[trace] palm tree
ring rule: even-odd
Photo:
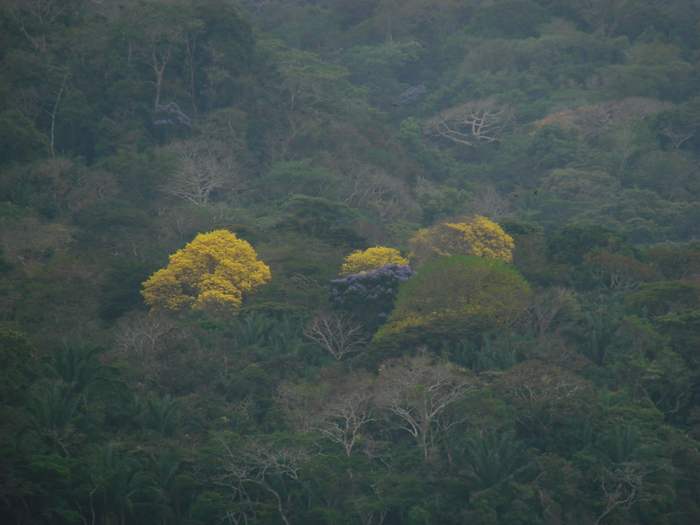
[[[114,366],[104,365],[100,362],[100,356],[105,350],[100,346],[77,340],[70,343],[64,340],[62,346],[57,350],[49,361],[44,364],[49,377],[63,383],[71,393],[88,395],[103,387],[111,388],[115,386],[113,379],[119,372]]]
[[[91,473],[94,484],[94,488],[91,494],[91,503],[93,510],[97,510],[101,525],[126,525],[127,517],[137,512],[152,511],[160,511],[167,500],[158,486],[157,477],[152,473],[146,471],[143,464],[132,454],[121,454],[117,451],[116,444],[112,442],[106,445],[92,469]]]
[[[152,395],[148,398],[147,425],[164,437],[169,438],[173,437],[178,430],[184,426],[181,417],[182,400],[178,399],[172,399],[171,396],[167,395],[159,399]]]
[[[514,438],[513,433],[504,433],[499,435],[495,432],[485,436],[479,434],[465,441],[463,449],[463,460],[466,464],[464,469],[460,472],[475,491],[482,491],[492,487],[517,472],[529,463],[528,452],[522,443]]]

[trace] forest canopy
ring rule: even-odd
[[[0,523],[136,525],[292,525],[674,525],[700,523],[700,5],[697,0],[142,0],[7,0],[0,4]]]

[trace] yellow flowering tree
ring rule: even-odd
[[[362,251],[356,251],[347,256],[344,263],[341,268],[341,276],[346,276],[352,274],[371,272],[383,266],[394,263],[402,266],[410,264],[407,258],[402,257],[399,251],[395,249],[378,246]]]
[[[143,284],[144,289],[141,293],[152,312],[167,310],[177,311],[189,309],[201,309],[217,314],[234,314],[240,309],[244,295],[248,294],[271,278],[269,267],[257,259],[257,254],[249,243],[237,238],[235,234],[225,230],[218,230],[208,233],[199,235],[183,249],[172,255],[168,267],[158,271]]]
[[[499,225],[484,217],[474,216],[455,223],[442,223],[427,229],[420,230],[411,240],[410,244],[412,249],[411,262],[418,266],[434,260],[455,255],[475,256],[485,258],[499,259],[507,263],[512,262],[513,239],[503,231]]]

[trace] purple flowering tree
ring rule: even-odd
[[[330,303],[337,309],[351,312],[369,328],[375,328],[384,322],[393,308],[398,292],[400,284],[417,274],[409,266],[392,263],[381,267],[371,272],[352,274],[340,279],[331,280],[332,287],[329,296]]]
[[[155,112],[158,113],[162,113],[161,117],[153,122],[153,125],[158,126],[175,126],[176,124],[175,120],[182,125],[192,128],[192,125],[189,117],[183,113],[178,104],[174,102],[170,102],[169,104],[163,105],[157,104]]]
[[[427,89],[423,84],[418,86],[411,87],[399,96],[399,100],[400,104],[405,105],[413,103],[418,101],[421,97],[427,93]]]

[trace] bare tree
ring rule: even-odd
[[[547,333],[554,326],[578,312],[578,306],[574,297],[573,291],[564,287],[554,287],[545,292],[534,296],[533,297],[527,310],[526,329],[531,330],[536,337],[540,337]]]
[[[587,406],[591,401],[591,392],[588,383],[573,373],[544,362],[532,360],[523,362],[502,373],[494,384],[494,392],[498,395],[511,399],[511,403],[517,407],[516,419],[526,427],[544,431],[557,422],[570,417],[583,417]]]
[[[66,0],[10,0],[4,3],[3,8],[7,9],[17,25],[19,30],[26,36],[36,50],[44,54],[48,52],[49,44],[47,37],[48,29],[71,4]]]
[[[604,102],[594,105],[583,105],[573,110],[565,108],[549,115],[543,119],[535,122],[535,127],[540,128],[546,125],[553,125],[565,129],[577,129],[581,138],[589,138],[609,132],[614,127],[622,128],[631,126],[641,120],[673,107],[673,103],[642,97],[629,97],[624,99]]]
[[[325,382],[316,388],[311,388],[286,384],[280,388],[280,399],[287,408],[292,419],[300,431],[314,431],[334,442],[341,444],[345,451],[346,455],[350,456],[359,438],[361,429],[368,423],[376,420],[376,409],[374,405],[374,379],[368,375],[350,374],[342,378],[335,378],[330,382]]]
[[[304,328],[303,333],[307,338],[315,342],[331,354],[338,361],[347,355],[361,350],[369,342],[369,336],[360,323],[355,321],[351,315],[344,313],[328,313],[315,318]]]
[[[125,353],[132,352],[138,355],[153,353],[161,348],[165,337],[169,334],[177,330],[177,322],[168,316],[160,314],[148,314],[144,312],[132,312],[121,317],[115,325],[116,339],[113,351],[117,353]]]
[[[628,509],[635,504],[660,498],[650,491],[649,478],[656,473],[665,469],[662,464],[651,462],[624,462],[615,464],[613,470],[601,467],[597,471],[597,482],[604,495],[605,501],[605,510],[597,518],[594,525],[598,525],[603,518],[617,508]]]
[[[363,525],[382,525],[390,509],[389,507],[376,504],[381,501],[382,490],[377,483],[373,483],[370,488],[372,489],[372,495],[357,498],[353,501],[353,505]]]
[[[233,446],[221,437],[220,442],[224,447],[223,473],[216,482],[233,490],[233,497],[237,504],[234,509],[229,510],[229,519],[236,523],[243,519],[247,524],[249,515],[255,515],[256,508],[262,505],[258,497],[251,488],[251,485],[257,486],[275,497],[280,515],[286,525],[291,525],[286,515],[282,493],[270,481],[270,477],[284,477],[297,480],[301,463],[312,455],[305,449],[282,446],[275,441],[248,441],[244,444],[238,443]]]
[[[443,417],[446,409],[453,403],[464,397],[468,392],[476,388],[478,383],[473,377],[450,365],[441,363],[433,364],[424,351],[414,357],[405,357],[388,363],[380,368],[380,374],[377,397],[378,402],[381,407],[398,417],[399,427],[405,430],[418,440],[423,450],[425,460],[428,460],[434,441],[434,427],[447,428],[457,421],[448,421]]]
[[[51,157],[55,157],[55,131],[56,117],[59,105],[64,92],[66,87],[66,83],[69,76],[67,72],[64,77],[60,88],[57,94],[57,97],[51,113],[51,120],[50,143],[50,151]]]
[[[379,171],[363,166],[359,166],[353,170],[351,174],[343,183],[342,189],[343,193],[342,197],[344,202],[351,206],[359,208],[365,208],[368,203],[382,201],[392,190],[391,178],[383,172]],[[397,181],[399,186],[402,183]]]
[[[613,136],[613,142],[615,151],[618,155],[619,159],[619,165],[617,171],[617,178],[618,184],[622,184],[624,172],[629,160],[642,149],[637,143],[635,131],[628,126],[621,126]]]
[[[542,361],[548,364],[557,366],[569,371],[579,372],[591,363],[578,352],[576,348],[569,343],[559,330],[545,334],[537,338],[524,348],[524,354],[527,359],[533,359]]]
[[[261,10],[273,0],[241,0],[241,4],[250,6],[255,12],[259,12]]]
[[[490,98],[470,102],[443,111],[436,116],[426,121],[424,125],[424,132],[427,136],[435,138],[443,138],[456,143],[472,147],[482,143],[501,142],[500,134],[513,120],[516,111],[508,104],[501,104]]]
[[[677,130],[671,127],[667,126],[660,130],[660,133],[670,139],[674,145],[677,151],[683,143],[691,138],[695,135],[696,131],[692,129],[683,129]]]
[[[34,86],[28,86],[24,87],[16,87],[12,89],[13,93],[8,95],[11,101],[11,107],[14,107],[20,110],[25,117],[30,120],[35,121],[42,112],[42,99],[36,87]]]
[[[351,171],[350,175],[344,178],[341,183],[341,189],[343,201],[350,206],[369,211],[380,219],[382,223],[394,222],[400,219],[414,220],[419,213],[419,209],[412,197],[410,189],[404,181],[383,171],[365,166],[359,166]]]
[[[543,400],[559,401],[573,396],[578,392],[587,388],[586,382],[571,374],[565,373],[557,368],[534,361],[526,361],[510,369],[499,381],[499,389],[508,397],[527,402],[537,402]]]
[[[35,218],[27,218],[15,223],[0,221],[0,247],[6,260],[14,264],[19,264],[28,277],[32,277],[35,269],[47,256],[63,251],[72,240],[72,230],[66,225],[57,222],[44,224]]]
[[[240,193],[244,191],[247,186],[240,173],[240,168],[235,159],[234,155],[221,143],[214,141],[176,141],[166,148],[175,154],[181,161],[181,167],[164,187],[166,193],[191,203],[199,205],[208,203],[217,192]]]
[[[613,101],[606,103],[612,116],[612,122],[615,124],[630,124],[673,107],[673,103],[650,98],[638,97],[628,97],[618,101]]]
[[[509,212],[510,202],[507,198],[499,194],[493,187],[489,185],[479,198],[475,199],[472,206],[476,214],[486,217],[495,222],[497,222],[501,219],[511,216]]]
[[[592,270],[595,277],[603,286],[611,290],[632,289],[638,289],[643,282],[655,279],[655,271],[653,267],[620,254],[612,254],[605,250],[597,250],[585,258],[584,265]]]
[[[182,39],[183,29],[179,24],[173,25],[149,27],[144,34],[144,39],[146,46],[146,50],[144,59],[145,63],[151,67],[155,76],[155,81],[147,81],[156,87],[156,95],[154,109],[157,109],[160,104],[160,100],[163,86],[163,80],[166,68],[173,59],[173,52],[174,42]]]
[[[605,38],[610,37],[617,27],[623,15],[624,7],[631,2],[628,0],[579,0],[578,5],[579,9],[584,20]]]

